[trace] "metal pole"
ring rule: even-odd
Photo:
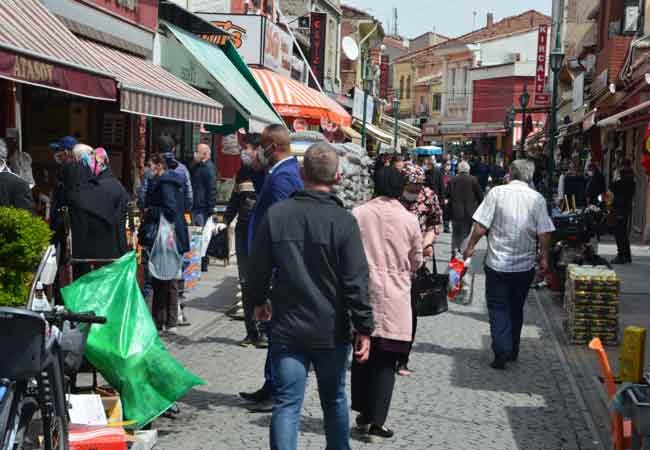
[[[394,153],[398,153],[398,147],[399,147],[398,143],[399,131],[400,109],[400,100],[399,102],[400,91],[397,89],[396,94],[397,101],[395,103],[396,107],[394,107],[394,115],[393,113],[394,119]]]
[[[523,104],[522,107],[522,133],[520,151],[519,158],[523,158],[525,154],[525,144],[526,138],[525,134],[526,130],[526,108]]]
[[[362,133],[362,148],[367,151],[367,128],[366,130],[367,114],[368,88],[367,83],[368,73],[368,66],[369,61],[366,61],[365,56],[362,60],[362,64],[364,65],[362,72],[363,78],[362,82],[364,91],[363,108]]]
[[[558,100],[559,78],[557,72],[553,78],[552,95],[552,101],[550,121],[549,132],[550,133],[549,140],[550,151],[547,171],[548,173],[548,182],[547,189],[548,201],[552,203],[553,199],[553,185],[555,166],[555,150],[557,139],[557,106]]]

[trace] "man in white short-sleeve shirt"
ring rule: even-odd
[[[488,241],[488,251],[485,263],[486,281],[486,297],[490,320],[492,343],[495,359],[490,367],[503,370],[507,362],[513,362],[518,359],[520,339],[523,322],[523,309],[529,289],[534,277],[538,247],[540,251],[539,267],[542,272],[547,271],[550,242],[550,235],[555,229],[552,221],[549,216],[545,199],[528,185],[534,175],[534,163],[527,160],[515,160],[510,167],[511,183],[491,189],[488,194],[473,216],[474,226],[464,257],[469,259],[474,253],[476,245],[486,234]]]

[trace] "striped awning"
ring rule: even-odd
[[[339,126],[349,127],[352,123],[352,118],[348,112],[334,100],[323,94],[297,81],[264,69],[252,69],[253,74],[281,116],[293,118],[302,118],[312,121],[320,122],[322,117]]]
[[[0,77],[23,83],[30,84],[94,99],[115,101],[117,97],[116,81],[96,59],[66,27],[37,0],[0,0]]]
[[[83,45],[97,57],[101,62],[118,80],[120,92],[120,107],[122,111],[135,114],[194,123],[202,123],[212,125],[222,125],[222,105],[214,100],[176,77],[161,67],[142,59],[108,47],[90,41],[82,40]]]

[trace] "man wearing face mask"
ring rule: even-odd
[[[284,125],[270,125],[264,130],[261,140],[262,147],[257,154],[258,160],[268,171],[261,189],[258,194],[256,204],[251,216],[249,224],[248,247],[250,252],[257,230],[271,206],[287,198],[295,192],[303,190],[304,186],[300,172],[300,167],[297,159],[291,155],[291,141],[289,132]],[[262,388],[252,393],[241,392],[240,396],[246,400],[251,401],[258,404],[251,410],[261,412],[272,412],[273,376],[269,354],[267,354],[267,361],[265,367],[265,382]],[[255,270],[254,260],[250,262],[249,274]]]
[[[247,275],[249,265],[248,248],[249,221],[257,199],[255,188],[253,181],[256,167],[257,152],[261,145],[261,135],[257,133],[248,133],[245,138],[245,147],[241,152],[242,165],[235,178],[235,186],[230,197],[225,214],[225,222],[229,226],[236,217],[237,221],[235,232],[235,243],[237,259],[239,280],[241,287],[246,333],[246,337],[239,343],[243,347],[255,346],[259,348],[265,346],[266,342],[263,338],[254,319],[254,308],[248,286]]]

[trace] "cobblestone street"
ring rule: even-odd
[[[451,305],[449,313],[433,318],[421,319],[411,365],[416,374],[409,378],[398,378],[388,424],[396,433],[395,438],[378,445],[353,440],[353,448],[402,449],[491,449],[548,450],[599,449],[601,444],[595,440],[583,403],[573,392],[571,379],[558,353],[555,338],[549,334],[545,316],[533,291],[528,302],[521,357],[507,372],[494,371],[488,367],[491,358],[489,332],[484,296],[483,275],[476,273],[474,304],[470,306]],[[249,391],[260,387],[265,354],[263,350],[245,349],[236,345],[243,335],[243,325],[224,316],[223,312],[234,296],[236,285],[235,266],[225,269],[212,265],[209,281],[203,281],[186,307],[193,324],[170,343],[171,351],[188,367],[209,383],[192,391],[179,403],[183,413],[175,420],[160,419],[153,424],[160,434],[159,448],[163,450],[268,449],[268,428],[270,416],[250,413],[236,394],[243,390]],[[311,382],[301,420],[300,449],[321,450],[325,447],[320,408],[314,382]],[[449,235],[444,235],[437,245],[439,268],[448,256]],[[483,257],[480,253],[475,261],[481,261]]]

